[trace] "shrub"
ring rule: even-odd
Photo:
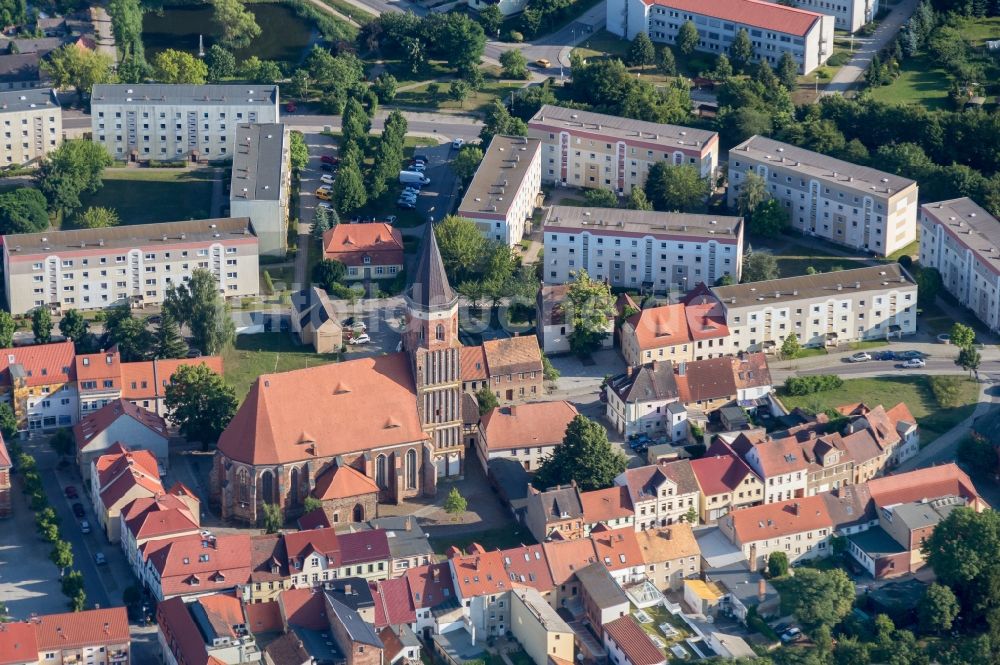
[[[850,59],[850,54],[845,52],[839,52],[834,54],[828,59],[827,63],[829,66],[838,67],[845,65]]]
[[[511,31],[509,35],[511,41],[515,43],[519,43],[524,41],[524,36],[521,32],[517,31]]]
[[[786,394],[793,396],[799,396],[837,389],[843,385],[843,381],[839,376],[833,375],[815,375],[813,376],[791,377],[786,380],[785,387]]]
[[[951,376],[933,376],[929,378],[931,390],[938,405],[944,408],[949,408],[957,406],[960,400],[961,389],[960,385],[962,378]]]

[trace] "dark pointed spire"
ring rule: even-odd
[[[432,223],[427,222],[424,236],[421,256],[412,282],[406,293],[406,297],[410,304],[425,310],[429,310],[452,307],[457,299],[455,292],[451,288],[445,270],[436,239]]]

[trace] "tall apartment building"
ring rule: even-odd
[[[236,126],[237,141],[233,157],[230,197],[230,215],[234,217],[248,217],[258,238],[261,254],[284,256],[287,249],[288,201],[291,175],[290,162],[290,148],[284,125],[280,123],[254,124],[242,123]]]
[[[941,274],[945,288],[992,330],[1000,330],[1000,230],[1000,222],[968,197],[925,204],[920,208],[920,262],[922,266],[936,268]]]
[[[834,16],[759,0],[732,0],[708,3],[697,0],[608,0],[606,22],[608,31],[630,40],[640,32],[646,32],[653,42],[675,43],[681,26],[691,20],[699,32],[698,50],[718,54],[726,53],[741,29],[748,31],[756,59],[775,67],[784,52],[789,52],[797,62],[801,74],[807,74],[823,64],[833,54]]]
[[[880,0],[798,0],[796,7],[833,17],[835,29],[855,32],[872,21],[879,11],[880,7]]]
[[[541,172],[540,141],[534,138],[494,136],[477,171],[464,196],[458,211],[458,215],[475,221],[485,237],[513,246],[519,243],[524,235],[528,232],[540,189]]]
[[[279,119],[279,93],[276,85],[236,84],[228,85],[107,84],[94,85],[91,101],[92,141],[102,144],[115,159],[133,161],[190,159],[220,159],[232,156],[240,123],[277,123]]]
[[[729,207],[736,207],[742,185],[751,171],[766,179],[769,194],[786,206],[790,215],[792,227],[804,233],[881,256],[887,256],[916,240],[918,187],[915,181],[871,168],[850,163],[761,136],[754,136],[729,151]]]
[[[917,284],[898,263],[889,263],[884,265],[712,288],[712,292],[722,304],[730,337],[722,341],[732,353],[780,348],[785,338],[794,331],[801,345],[812,346],[836,345],[869,339],[884,339],[916,333]]]
[[[719,141],[717,132],[680,126],[648,122],[549,105],[544,105],[528,123],[528,136],[542,141],[541,178],[543,182],[579,187],[607,189],[623,195],[629,194],[633,186],[644,186],[649,168],[655,163],[665,161],[675,165],[689,165],[697,167],[703,178],[712,178],[718,165]]]
[[[226,297],[255,296],[259,291],[258,242],[247,218],[225,218],[103,228],[8,235],[4,237],[3,257],[7,303],[12,314],[23,314],[43,305],[58,311],[66,309],[99,309],[126,303],[135,306],[163,303],[168,285],[186,281],[195,268],[209,269],[218,279],[220,292]]]
[[[586,269],[592,278],[608,282],[612,287],[637,288],[661,292],[679,289],[686,292],[702,282],[711,284],[724,275],[730,275],[734,281],[739,281],[742,267],[744,228],[743,218],[633,210],[551,206],[544,222],[544,264],[543,281],[547,284],[562,284],[572,281],[579,270]]]
[[[3,135],[3,149],[0,153],[0,166],[20,165],[35,161],[59,146],[62,141],[62,115],[60,105],[53,89],[49,88],[34,89],[0,92],[0,119]]]

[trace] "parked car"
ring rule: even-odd
[[[416,154],[412,157],[413,161],[417,161],[424,162],[425,164],[429,162],[429,160],[427,156],[422,154]]]
[[[103,552],[98,552],[94,555],[95,557],[95,562],[98,566],[107,564],[107,559]]]
[[[296,105],[294,102],[290,101],[285,105],[285,111],[288,113],[295,113],[297,109]]]
[[[801,636],[801,630],[797,627],[793,627],[784,632],[780,636],[781,641],[786,644],[794,642],[798,640]]]
[[[325,185],[316,190],[315,194],[317,198],[324,201],[328,201],[332,199],[332,189],[327,185]]]
[[[321,163],[336,165],[340,163],[340,159],[338,157],[331,155],[323,155],[321,158]]]
[[[370,343],[371,339],[367,333],[362,333],[352,337],[348,342],[349,344],[356,345],[362,345]]]
[[[91,532],[91,526],[87,520],[82,520],[80,523],[81,532],[86,534]]]
[[[418,196],[416,193],[408,192],[402,192],[399,197],[400,199],[413,201],[414,202],[417,200]]]
[[[902,368],[908,369],[915,368],[922,368],[926,366],[926,362],[922,359],[918,358],[912,358],[905,361],[899,365]]]
[[[864,362],[872,360],[872,356],[866,352],[859,352],[854,354],[848,358],[848,361],[854,363],[860,362]]]
[[[872,354],[874,360],[880,360],[890,360],[889,361],[898,359],[896,355],[893,351],[880,351]]]
[[[535,61],[535,63],[539,68],[547,69],[551,67],[551,63],[548,59],[540,58]]]
[[[334,182],[334,177],[329,174],[323,174],[321,177],[321,183],[326,184],[332,185]]]
[[[349,328],[356,331],[365,332],[367,331],[367,325],[362,321],[358,320],[353,317],[348,317],[344,322],[344,327]]]
[[[65,488],[64,492],[67,498],[74,499],[78,498],[78,494],[77,490],[74,485],[70,485]]]
[[[902,360],[907,360],[915,358],[922,358],[926,355],[922,352],[914,350],[908,350],[904,351],[895,353],[896,358]]]
[[[337,167],[332,164],[325,163],[321,163],[321,170],[325,172],[333,172],[335,171]]]
[[[415,162],[411,165],[410,169],[418,173],[423,173],[426,169],[426,164],[421,162]]]
[[[460,149],[464,144],[464,139],[460,138],[455,138],[452,142],[452,147],[455,149]]]
[[[78,519],[82,519],[85,515],[85,511],[83,506],[81,502],[77,502],[72,504],[72,509],[73,513]]]

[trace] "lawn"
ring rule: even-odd
[[[753,236],[748,241],[755,251],[768,250],[776,257],[781,278],[806,274],[808,268],[812,267],[819,272],[829,272],[836,269],[849,269],[863,267],[871,264],[872,260],[867,258],[842,256],[807,245],[799,243],[793,235],[783,235],[776,238]]]
[[[891,377],[846,379],[841,388],[803,396],[790,396],[780,393],[781,400],[788,409],[800,407],[816,412],[841,405],[863,402],[873,407],[880,404],[888,409],[903,401],[916,419],[920,429],[921,446],[925,446],[972,414],[979,399],[979,385],[971,381],[961,381],[962,393],[957,407],[945,408],[938,405],[930,389],[929,375],[901,375]],[[966,375],[956,375],[965,380]]]
[[[897,262],[902,256],[907,255],[915,259],[919,258],[919,236],[916,240],[904,247],[897,250],[887,257],[887,261]]]
[[[795,354],[794,359],[799,359],[809,357],[819,356],[828,354],[827,349],[820,347],[803,347]]]
[[[212,183],[217,173],[215,169],[184,170],[149,168],[107,169],[103,176],[103,187],[94,193],[81,196],[82,205],[81,212],[92,206],[108,207],[117,210],[122,225],[141,224],[209,218],[211,214]]]
[[[512,91],[521,89],[526,85],[527,81],[499,80],[487,80],[482,89],[468,96],[465,100],[461,102],[450,99],[448,95],[450,83],[444,82],[422,84],[410,89],[398,92],[394,100],[395,105],[435,109],[452,109],[470,111],[482,111],[497,98],[506,96]],[[432,94],[428,91],[429,85],[438,85],[438,92]]]
[[[263,374],[288,371],[337,361],[336,354],[324,355],[313,353],[310,347],[294,343],[292,336],[287,333],[262,333],[262,334],[238,336],[234,347],[224,351],[223,358],[225,380],[235,391],[239,400],[243,400],[255,379]]]
[[[453,545],[464,551],[473,543],[479,543],[488,551],[499,549],[507,549],[535,543],[534,539],[526,529],[520,529],[515,526],[498,528],[470,533],[452,534],[436,536],[430,536],[429,541],[431,546],[435,553],[442,554]]]
[[[601,30],[595,33],[573,50],[573,54],[579,55],[585,58],[601,58],[608,57],[626,60],[631,44],[629,41],[620,38],[605,30]],[[688,77],[695,77],[704,72],[714,69],[716,58],[714,54],[696,51],[686,56],[673,49],[678,73]],[[649,67],[629,67],[629,71],[636,74],[641,74],[642,79],[652,82],[662,82],[671,77],[663,76],[657,66]],[[658,49],[663,45],[655,44]]]
[[[361,25],[368,23],[375,18],[375,14],[365,10],[356,5],[345,0],[323,0],[324,4],[329,6],[336,11],[352,19]]]
[[[871,89],[872,97],[877,101],[901,104],[921,104],[930,109],[945,109],[949,108],[948,92],[950,85],[950,80],[944,69],[936,65],[932,57],[926,54],[921,54],[903,61],[899,77],[889,85]]]
[[[850,344],[850,349],[858,351],[883,347],[888,345],[888,341],[884,339],[877,339],[873,340],[868,340],[858,341]]]
[[[1000,17],[990,17],[984,18],[970,19],[963,21],[962,28],[963,35],[974,47],[985,47],[985,42],[989,40],[995,40],[1000,39]]]

